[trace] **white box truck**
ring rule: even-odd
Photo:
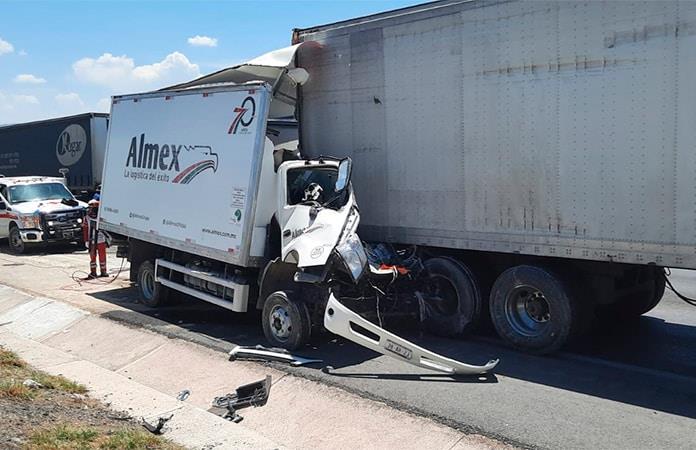
[[[398,269],[371,264],[356,231],[360,217],[350,183],[351,160],[323,157],[307,160],[288,158],[287,152],[276,152],[266,133],[268,119],[284,115],[288,106],[294,106],[295,84],[306,80],[305,71],[292,68],[296,46],[224,73],[158,92],[113,97],[99,218],[100,228],[127,239],[132,278],[138,284],[142,302],[153,307],[162,304],[172,290],[239,312],[261,308],[263,332],[272,346],[296,349],[306,343],[313,329],[323,324],[327,329],[380,352],[420,366],[452,373],[481,373],[494,368],[496,360],[481,366],[467,365],[427,351],[391,333],[360,316],[345,305],[363,289],[384,290],[399,276]]]
[[[304,43],[296,61],[310,76],[300,90],[299,126],[302,153],[313,158],[330,148],[333,155],[353,158],[355,191],[361,202],[361,237],[398,245],[418,245],[419,253],[435,259],[452,258],[475,275],[470,281],[482,295],[454,296],[448,307],[433,311],[431,319],[441,333],[456,334],[463,330],[459,317],[472,327],[486,308],[500,337],[517,348],[540,353],[552,351],[586,329],[594,314],[612,315],[618,322],[645,313],[657,305],[665,289],[664,267],[696,268],[696,91],[696,2],[446,0],[294,31],[293,44]],[[449,281],[468,278],[464,270],[447,269]],[[449,288],[464,286],[456,280]]]

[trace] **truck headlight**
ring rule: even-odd
[[[341,257],[345,265],[355,282],[359,280],[367,263],[367,256],[361,241],[356,234],[351,234],[347,239],[336,247],[337,252]]]
[[[36,229],[40,228],[40,220],[38,215],[29,215],[27,216],[20,216],[19,218],[22,228],[29,229]]]

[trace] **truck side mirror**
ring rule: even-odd
[[[0,210],[7,210],[7,206],[5,202],[0,200]]]
[[[335,185],[335,192],[340,192],[344,190],[348,185],[350,181],[352,169],[352,162],[351,158],[347,157],[342,160],[339,164],[338,169],[338,174]]]

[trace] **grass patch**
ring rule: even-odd
[[[27,449],[32,450],[137,450],[145,449],[150,450],[176,450],[182,448],[174,444],[168,442],[143,430],[135,428],[128,428],[112,431],[105,429],[80,427],[68,424],[61,424],[51,427],[35,431],[30,435]]]
[[[0,347],[0,367],[5,368],[23,368],[27,365],[13,352],[3,349],[5,348]]]
[[[0,381],[0,397],[6,397],[18,399],[30,399],[35,397],[36,392],[40,392],[40,390],[30,389],[22,385],[25,379],[29,379],[33,380],[43,385],[43,389],[52,389],[70,393],[83,394],[87,392],[86,387],[80,384],[61,376],[51,375],[30,367],[14,353],[5,349],[0,347]]]
[[[92,429],[76,427],[72,425],[63,424],[48,428],[38,430],[31,434],[28,447],[29,449],[40,450],[58,450],[87,449],[96,448],[92,445],[101,433]]]
[[[30,400],[34,398],[37,392],[25,386],[20,382],[11,379],[9,380],[0,380],[0,398],[3,398],[15,400]]]
[[[99,445],[98,449],[111,450],[119,450],[123,449],[132,450],[143,449],[172,450],[180,448],[144,430],[138,429],[122,429],[108,436],[108,438]]]
[[[43,385],[45,388],[58,390],[70,393],[75,393],[82,394],[87,392],[87,387],[61,376],[52,375],[36,370],[32,370],[28,372],[27,377]]]

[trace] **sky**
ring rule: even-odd
[[[240,63],[272,50],[290,45],[292,29],[309,27],[421,3],[417,0],[345,0],[167,1],[101,1],[68,1],[0,0],[0,124],[18,123],[86,112],[108,112],[110,95],[140,92],[170,85]]]

